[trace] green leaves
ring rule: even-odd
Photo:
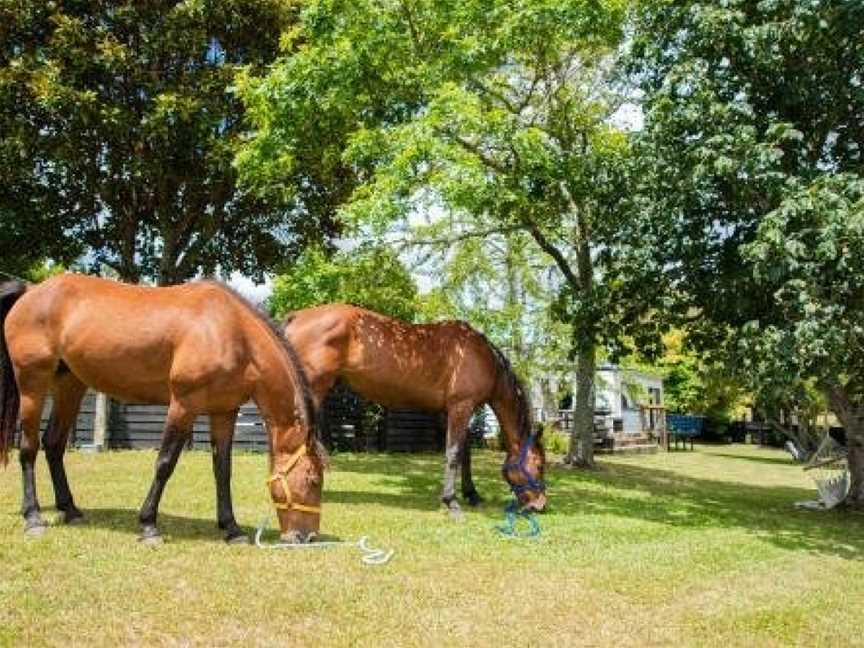
[[[699,320],[687,324],[692,338],[703,350],[727,359],[729,369],[743,377],[756,392],[773,398],[794,393],[802,382],[848,380],[861,372],[860,339],[853,330],[861,316],[864,269],[858,259],[862,159],[864,96],[860,91],[860,70],[864,68],[864,51],[860,37],[864,8],[860,3],[828,3],[779,0],[764,2],[690,0],[682,3],[649,3],[641,7],[630,69],[639,76],[645,96],[646,129],[638,148],[652,162],[649,230],[664,231],[668,240],[655,264],[673,272],[675,313],[700,313]]]
[[[0,185],[17,187],[13,196],[0,195],[0,208],[17,220],[30,219],[29,210],[37,211],[54,224],[40,237],[16,241],[54,256],[58,247],[86,253],[92,266],[109,265],[124,279],[150,278],[169,284],[203,273],[242,271],[257,277],[316,229],[279,197],[263,199],[237,187],[232,157],[242,134],[242,106],[226,91],[239,65],[260,70],[275,57],[280,30],[292,22],[291,4],[273,0],[229,0],[225,2],[137,3],[120,0],[98,4],[24,2],[0,4],[0,147],[23,152],[16,168],[0,164]],[[326,221],[314,224],[331,231]]]
[[[268,308],[276,316],[283,317],[292,311],[325,303],[350,303],[408,321],[413,321],[418,307],[416,287],[409,273],[394,254],[386,248],[362,247],[349,251],[343,251],[330,255],[318,248],[308,248],[289,269],[276,277],[272,294],[268,302]]]

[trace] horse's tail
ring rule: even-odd
[[[27,286],[23,282],[13,281],[0,285],[0,462],[4,467],[8,462],[8,449],[16,427],[20,404],[20,396],[5,338],[5,319],[18,299],[25,293]]]

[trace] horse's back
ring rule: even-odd
[[[68,274],[53,278],[28,290],[13,310],[6,330],[22,349],[18,359],[37,353],[56,365],[61,361],[86,384],[125,400],[147,402],[166,402],[170,391],[169,382],[176,377],[200,380],[203,375],[223,368],[244,344],[237,336],[239,315],[230,295],[216,285],[200,283],[161,288],[142,287],[81,275]]]
[[[352,388],[366,398],[390,407],[415,407],[436,411],[446,409],[448,402],[468,391],[482,393],[480,400],[486,399],[494,384],[494,367],[490,366],[491,354],[484,338],[466,323],[457,321],[415,325],[356,306],[335,304],[314,307],[295,312],[286,326],[286,332],[311,372],[320,371],[322,366],[344,378]]]

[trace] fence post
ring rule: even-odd
[[[95,406],[93,424],[93,444],[97,451],[106,450],[108,447],[109,436],[108,429],[109,407],[109,400],[107,395],[97,391],[95,399]]]

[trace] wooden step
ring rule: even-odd
[[[647,445],[656,444],[656,440],[642,434],[615,434],[613,437],[615,441],[615,447],[620,446],[622,447],[634,445]]]
[[[646,444],[635,444],[623,446],[619,446],[616,444],[613,451],[616,454],[650,454],[655,453],[659,450],[659,446],[654,442]]]

